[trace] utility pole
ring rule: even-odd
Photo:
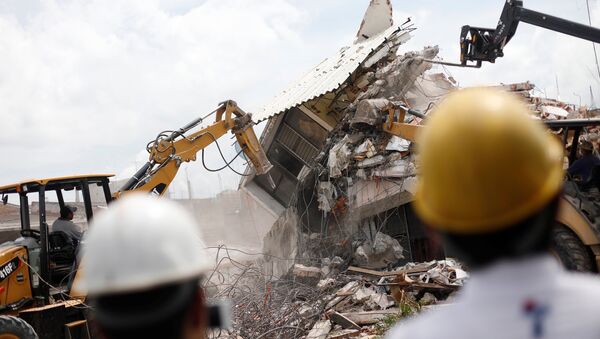
[[[580,108],[582,104],[582,100],[580,95],[574,92],[573,95],[577,96],[579,100],[579,106]]]
[[[595,43],[592,42],[593,49],[595,58],[595,61],[597,69],[599,80],[600,78],[600,65],[598,59],[597,51],[596,48]],[[586,2],[588,18],[589,25],[592,26],[591,17],[590,11],[589,0],[586,0]]]

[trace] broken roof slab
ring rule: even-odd
[[[393,26],[393,12],[390,0],[371,0],[360,26],[355,43],[358,42],[364,41],[377,34]]]
[[[405,29],[398,27],[390,27],[382,32],[370,38],[343,48],[333,57],[327,58],[277,96],[260,111],[253,115],[253,119],[258,122],[262,121],[315,98],[336,90],[344,84],[359,67],[370,67],[385,56],[394,48],[410,39],[410,29]]]

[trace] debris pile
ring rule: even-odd
[[[402,259],[415,260],[407,251],[416,250],[409,245],[410,240],[402,241],[402,231],[392,235],[385,225],[386,217],[381,214],[411,202],[415,188],[417,167],[412,142],[382,130],[390,107],[402,106],[419,110],[425,114],[446,94],[457,88],[452,77],[444,73],[427,72],[432,65],[422,60],[434,58],[438,51],[436,47],[428,47],[419,52],[412,52],[380,62],[374,70],[363,75],[369,82],[344,111],[342,121],[329,133],[325,144],[315,159],[310,172],[300,179],[296,195],[292,200],[289,207],[295,214],[293,222],[286,224],[297,231],[297,258],[305,264],[310,264],[310,258],[340,256],[353,259],[355,264],[373,268],[381,268],[400,263]],[[549,120],[591,117],[594,113],[586,108],[534,95],[536,86],[529,82],[492,86],[513,93],[525,99],[537,119]],[[386,233],[399,241],[398,246],[390,246],[391,251],[385,251],[389,258],[377,258],[380,252],[375,248],[376,237]],[[600,141],[600,130],[589,128],[583,138],[596,143]],[[422,125],[422,116],[406,114],[403,123],[415,125]],[[441,257],[431,255],[417,260],[428,260]],[[283,265],[276,273],[283,274],[288,266]],[[420,252],[433,251],[428,247]],[[286,213],[282,218],[289,218],[290,213]],[[270,242],[268,235],[265,244]]]
[[[353,262],[363,267],[376,268],[386,267],[394,264],[404,257],[403,252],[403,248],[400,244],[399,241],[381,232],[377,232],[373,240],[367,238],[363,243],[357,246],[353,256]]]
[[[345,178],[355,178],[359,180],[369,180],[377,178],[403,179],[416,175],[416,170],[411,151],[411,143],[397,136],[385,133],[381,130],[382,120],[382,111],[392,103],[386,99],[364,99],[354,108],[349,122],[329,137],[333,145],[327,154],[325,152],[321,153],[322,159],[327,155],[327,168],[321,174],[327,181],[319,181],[319,187],[326,188],[320,192],[319,201],[327,201],[319,208],[325,212],[331,212],[330,206],[336,206],[330,202],[341,195],[338,190]],[[417,117],[409,116],[405,122],[415,124],[419,124],[421,120]],[[347,199],[352,206],[356,199]]]
[[[230,278],[231,284],[220,282],[221,287],[215,298],[229,297],[234,301],[234,331],[227,333],[218,333],[213,337],[244,338],[325,338],[377,337],[401,318],[427,309],[436,305],[450,302],[452,295],[469,276],[457,262],[451,259],[416,264],[411,263],[388,270],[374,270],[353,266],[345,267],[342,258],[323,258],[321,266],[307,266],[295,264],[289,274],[282,278],[273,280],[261,274],[255,265],[246,266],[236,262],[239,272]]]
[[[522,97],[525,101],[532,112],[539,118],[545,120],[579,119],[584,118],[590,118],[597,117],[599,112],[596,110],[591,110],[584,106],[578,106],[555,99],[544,97],[534,95],[536,87],[533,83],[527,82],[520,83],[516,83],[494,86],[490,87],[510,92]]]

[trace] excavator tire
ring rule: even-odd
[[[586,272],[591,272],[595,271],[592,258],[590,251],[582,242],[572,230],[561,224],[556,224],[552,233],[552,251],[558,258],[566,269],[573,271]]]
[[[0,316],[0,338],[5,339],[38,339],[38,335],[36,334],[34,330],[27,322],[20,318],[12,316]]]

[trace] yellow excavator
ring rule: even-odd
[[[86,316],[85,293],[70,287],[77,284],[78,260],[76,254],[77,244],[63,232],[50,232],[47,220],[47,197],[55,194],[59,209],[66,206],[64,196],[69,191],[81,192],[87,223],[93,218],[95,200],[99,194],[103,206],[129,192],[146,192],[157,195],[163,195],[174,178],[183,162],[195,161],[198,152],[202,152],[202,161],[204,165],[204,149],[214,143],[219,147],[217,140],[230,131],[234,134],[241,149],[237,155],[244,153],[258,175],[267,174],[272,167],[254,132],[251,115],[240,109],[234,101],[230,100],[220,103],[217,109],[205,117],[196,119],[178,130],[162,132],[147,145],[149,160],[117,191],[112,194],[109,184],[110,174],[79,175],[22,181],[0,187],[3,204],[7,206],[10,195],[17,195],[19,203],[19,224],[18,239],[0,244],[0,338],[37,338],[36,333],[42,338],[92,338]],[[40,223],[34,226],[30,219],[30,196],[37,197],[37,214]],[[207,127],[194,131],[211,114],[215,114],[215,121]],[[224,158],[227,168],[233,160],[227,162]]]
[[[555,221],[555,227],[553,231],[553,253],[567,269],[588,272],[600,272],[600,166],[592,171],[592,178],[587,183],[579,182],[574,178],[566,176],[564,193],[561,199],[559,211]],[[390,102],[383,110],[386,116],[380,128],[386,133],[397,136],[410,141],[415,141],[419,132],[423,126],[404,122],[407,113],[422,119],[427,118],[424,114],[418,111],[408,108],[401,103]],[[600,119],[569,119],[545,121],[546,126],[562,141],[565,146],[571,141],[572,145],[567,155],[571,164],[576,160],[578,141],[582,132],[586,129],[600,126]]]

